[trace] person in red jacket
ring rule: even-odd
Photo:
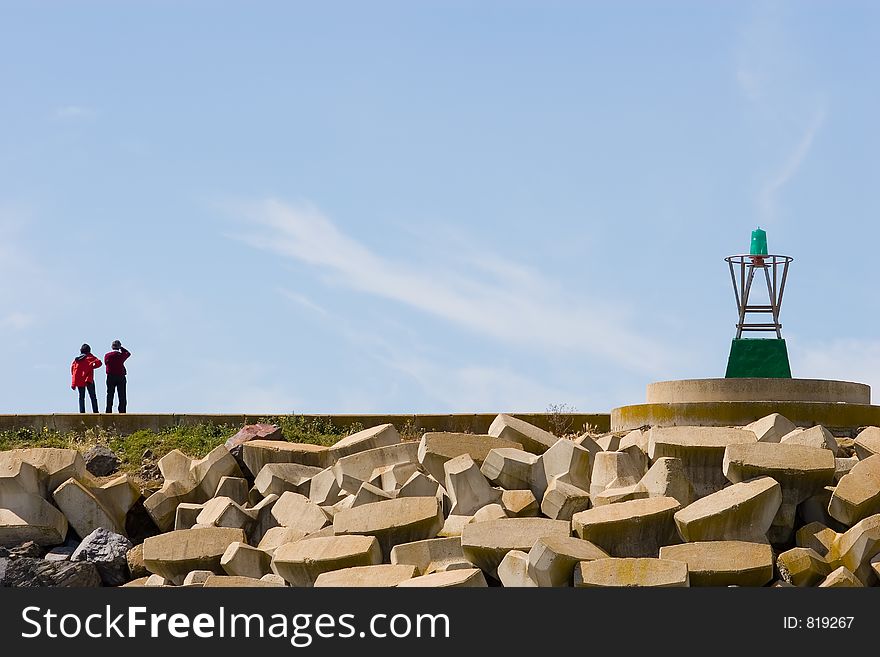
[[[126,370],[124,363],[130,355],[129,351],[122,346],[120,340],[114,340],[111,346],[112,350],[105,355],[104,360],[106,366],[107,382],[107,390],[106,413],[112,413],[114,397],[114,392],[118,391],[119,396],[118,413],[126,413],[127,404],[126,387]]]
[[[102,366],[102,361],[98,358],[91,354],[91,347],[87,344],[82,344],[79,355],[73,361],[71,367],[72,382],[71,389],[77,389],[79,393],[79,413],[85,413],[85,393],[88,391],[92,407],[92,412],[99,413],[94,378],[94,370]]]

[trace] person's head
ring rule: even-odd
[[[121,348],[121,342],[117,339],[112,342],[111,347],[111,348],[115,350]]]
[[[81,347],[80,349],[80,353],[83,354],[87,354],[91,353],[91,350],[90,345],[84,343]]]

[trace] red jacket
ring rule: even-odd
[[[125,360],[130,356],[130,352],[123,347],[120,347],[118,351],[116,350],[108,352],[105,356],[104,359],[106,366],[106,371],[107,375],[126,375],[126,369],[124,365]]]
[[[102,366],[102,361],[98,358],[91,354],[82,354],[75,358],[71,365],[72,387],[84,387],[86,384],[94,381],[94,370]]]

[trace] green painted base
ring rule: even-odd
[[[733,339],[732,343],[725,378],[791,378],[791,371],[786,346],[784,339],[756,339]]]

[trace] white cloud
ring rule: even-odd
[[[35,317],[26,313],[18,312],[12,312],[0,318],[0,329],[11,329],[17,331],[23,330],[33,325],[35,321]]]
[[[53,118],[64,121],[83,120],[95,118],[96,114],[95,110],[87,107],[76,105],[67,105],[55,109],[53,113]]]
[[[320,315],[328,315],[327,310],[319,305],[310,300],[307,296],[284,288],[279,288],[278,292],[283,296],[289,300],[300,306]]]
[[[869,384],[874,392],[880,390],[880,340],[844,338],[822,342],[810,342],[802,344],[795,340],[791,341],[791,360],[793,364],[793,374],[799,378],[814,378],[852,381]]]
[[[459,262],[450,266],[450,255],[437,246],[432,258],[422,257],[417,265],[377,254],[342,231],[313,205],[288,205],[274,199],[235,208],[251,222],[252,229],[238,238],[252,246],[279,254],[313,266],[331,277],[330,282],[369,294],[393,300],[445,320],[480,335],[509,343],[557,353],[600,356],[632,371],[657,373],[670,359],[659,345],[629,328],[614,304],[607,301],[591,301],[565,293],[557,283],[534,271],[490,253],[478,268]],[[578,282],[584,293],[589,294],[590,282]]]
[[[814,140],[824,122],[826,114],[825,109],[821,108],[814,113],[812,118],[795,147],[789,154],[782,166],[776,173],[765,182],[759,195],[759,208],[762,219],[766,222],[774,220],[776,214],[777,196],[784,186],[793,179],[808,156]]]

